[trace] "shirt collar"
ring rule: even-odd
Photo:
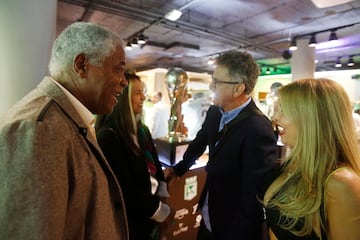
[[[94,116],[80,101],[58,82],[51,78],[50,79],[57,84],[64,93],[74,107],[77,112],[78,112],[85,123],[89,125],[93,125],[94,123]]]
[[[223,128],[224,124],[226,124],[236,117],[249,103],[250,103],[251,99],[250,97],[247,101],[238,107],[234,109],[227,112],[225,112],[221,109],[220,109],[222,116],[220,122],[219,130],[221,130]]]

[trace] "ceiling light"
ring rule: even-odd
[[[346,3],[354,0],[335,0],[337,1],[329,0],[312,0],[313,4],[318,8],[322,8],[331,7]]]
[[[164,16],[165,18],[171,21],[175,21],[179,19],[182,15],[182,12],[176,9],[173,9]]]
[[[132,50],[132,47],[130,41],[128,41],[125,47],[126,50]]]
[[[143,33],[141,33],[138,38],[137,40],[137,44],[138,44],[142,45],[146,43],[147,40]]]
[[[347,66],[349,66],[350,67],[355,65],[353,57],[354,56],[350,56],[348,60]]]
[[[334,41],[338,40],[338,38],[336,34],[336,31],[335,30],[331,30],[331,32],[329,36],[329,41]]]
[[[290,45],[289,50],[293,51],[297,50],[297,46],[296,39],[294,38],[292,38]]]
[[[132,38],[131,41],[131,47],[135,47],[134,48],[138,46],[137,38]]]
[[[338,57],[336,62],[335,67],[339,68],[342,67],[341,61],[341,57]]]
[[[269,67],[268,67],[265,72],[266,74],[270,74],[271,72]]]
[[[209,58],[208,63],[208,65],[213,65],[215,62],[213,58]]]
[[[315,34],[314,34],[312,35],[311,36],[311,37],[309,41],[309,47],[315,47],[317,43],[316,40]]]

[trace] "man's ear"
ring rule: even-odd
[[[77,55],[74,60],[74,69],[77,74],[82,78],[87,77],[88,67],[88,59],[84,53],[81,53]]]
[[[236,97],[240,96],[244,91],[245,89],[245,84],[237,84],[239,85],[235,86],[233,92],[234,90],[233,95]]]

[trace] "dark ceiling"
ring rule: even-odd
[[[178,65],[188,71],[201,72],[212,72],[213,66],[208,64],[209,58],[214,57],[223,52],[232,49],[246,50],[251,53],[263,69],[269,67],[279,73],[290,73],[291,60],[283,57],[284,53],[289,47],[291,38],[308,39],[314,32],[318,43],[315,50],[317,60],[316,71],[324,71],[354,68],[360,69],[360,0],[352,1],[334,6],[319,8],[313,3],[345,2],[345,0],[210,0],[74,0],[58,0],[57,33],[61,31],[69,24],[76,21],[86,21],[101,24],[119,33],[127,41],[141,33],[148,37],[148,42],[144,45],[126,51],[128,62],[128,66],[139,71],[160,67],[165,68]],[[181,18],[176,21],[167,20],[164,15],[174,8],[183,11]],[[339,40],[336,44],[330,44],[328,40],[331,30],[335,30]],[[343,62],[343,68],[333,68],[338,57]],[[347,67],[347,62],[350,56],[355,60],[355,66]]]

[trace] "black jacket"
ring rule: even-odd
[[[128,146],[123,138],[115,130],[114,124],[110,119],[97,131],[97,140],[103,152],[115,174],[121,186],[124,198],[129,227],[130,237],[131,240],[144,240],[149,239],[150,233],[153,229],[155,222],[149,218],[156,212],[159,205],[159,198],[151,193],[151,188],[150,177],[147,165],[144,157],[137,156]],[[157,155],[154,155],[155,165],[157,169],[156,178],[159,181],[164,181],[164,175]],[[152,139],[149,131],[146,127],[146,135],[152,143]]]
[[[206,167],[207,175],[206,183],[204,189],[199,205],[201,206],[206,190],[209,194],[209,212],[212,231],[216,239],[221,240],[225,239],[228,240],[238,239],[255,240],[261,239],[263,216],[261,205],[257,198],[258,191],[267,172],[276,164],[277,156],[277,150],[276,139],[270,121],[262,114],[258,114],[259,110],[252,100],[240,113],[239,115],[250,112],[249,116],[234,124],[232,128],[220,138],[216,145],[216,138],[221,114],[218,107],[212,105],[207,112],[207,116],[201,129],[195,138],[190,144],[183,157],[183,161],[179,162],[174,168],[175,172],[180,175],[187,171],[194,162],[204,151],[207,145],[209,146],[209,160]]]

